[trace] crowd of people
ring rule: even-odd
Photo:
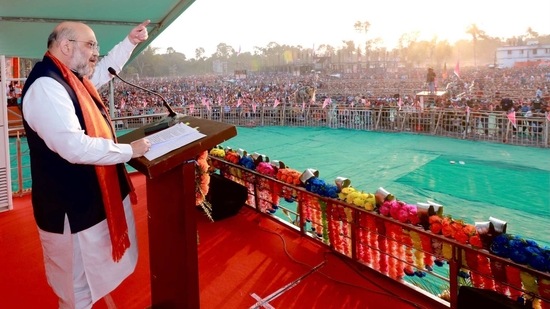
[[[225,112],[237,109],[244,114],[261,106],[278,108],[284,104],[292,109],[303,110],[304,103],[297,99],[296,93],[304,87],[315,87],[315,96],[308,102],[308,106],[325,106],[329,102],[341,108],[350,107],[357,109],[400,105],[404,108],[424,109],[428,103],[420,99],[416,94],[421,91],[432,91],[445,94],[436,97],[432,107],[455,108],[463,109],[467,107],[476,110],[513,110],[523,113],[544,113],[550,101],[550,67],[535,67],[498,69],[494,68],[463,68],[460,74],[441,72],[432,86],[425,78],[424,69],[410,69],[392,73],[386,72],[337,74],[324,74],[316,72],[300,76],[282,73],[249,73],[245,79],[236,79],[232,77],[211,75],[179,77],[143,78],[132,81],[143,87],[156,91],[163,96],[173,108],[192,111],[202,106],[219,109]],[[161,98],[123,83],[115,83],[115,100],[116,116],[122,116],[161,113],[165,112]],[[108,90],[104,88],[103,95],[107,100]]]

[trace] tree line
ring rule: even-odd
[[[542,44],[550,44],[550,35],[541,35],[529,27],[524,34],[508,38],[492,37],[472,23],[465,31],[471,36],[471,40],[460,40],[452,44],[445,40],[439,40],[435,37],[430,40],[418,40],[419,33],[406,33],[401,36],[396,48],[388,49],[382,46],[382,38],[369,38],[368,33],[370,26],[368,21],[356,21],[353,28],[365,36],[365,41],[360,45],[351,40],[343,40],[342,45],[337,47],[327,44],[320,45],[315,50],[298,45],[289,45],[272,42],[263,47],[258,46],[251,52],[239,52],[234,47],[222,42],[218,44],[214,53],[207,56],[203,47],[196,48],[192,58],[169,47],[164,54],[159,52],[159,48],[149,46],[125,67],[124,74],[152,77],[193,75],[219,73],[231,73],[236,70],[257,71],[261,72],[278,71],[301,66],[308,67],[322,59],[332,64],[363,63],[367,69],[382,63],[398,63],[399,67],[408,68],[431,66],[439,69],[447,64],[452,67],[459,58],[462,66],[473,66],[495,64],[497,47],[508,46],[521,46],[532,40]]]

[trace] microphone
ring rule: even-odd
[[[108,70],[111,75],[115,76],[123,82],[127,84],[135,87],[157,96],[161,98],[163,102],[164,107],[168,110],[169,114],[168,116],[173,118],[179,115],[171,108],[171,107],[162,95],[155,91],[147,89],[135,84],[129,82],[121,78],[117,73],[112,67],[109,67]]]

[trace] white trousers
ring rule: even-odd
[[[126,197],[123,202],[130,240],[130,247],[119,262],[114,262],[112,258],[112,250],[109,232],[106,219],[90,228],[75,234],[71,234],[67,215],[65,219],[64,234],[51,233],[39,229],[39,234],[43,250],[46,275],[49,284],[59,299],[59,309],[90,309],[94,303],[112,291],[128,276],[133,272],[137,263],[138,252],[134,217],[129,197]]]

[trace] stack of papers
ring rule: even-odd
[[[171,151],[179,148],[206,136],[205,134],[200,133],[197,129],[180,122],[166,129],[150,135],[146,137],[152,143],[150,150],[143,155],[151,161]]]

